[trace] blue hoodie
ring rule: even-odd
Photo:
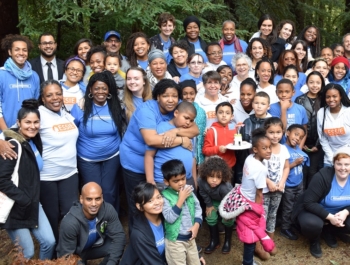
[[[28,99],[33,98],[38,99],[39,95],[40,87],[40,83],[38,75],[33,70],[33,74],[27,79],[22,81],[18,79],[13,75],[7,71],[3,67],[0,70],[0,117],[3,117],[8,127],[13,126],[16,122],[17,118],[17,114],[22,105],[22,101]]]

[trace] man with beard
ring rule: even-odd
[[[57,80],[57,81],[62,79],[64,71],[64,61],[59,59],[55,56],[57,48],[57,43],[56,43],[53,35],[49,33],[44,33],[40,35],[38,47],[40,51],[41,55],[40,56],[29,61],[32,66],[32,69],[38,74],[40,79],[40,83],[47,80],[52,79]]]
[[[122,44],[121,37],[120,33],[116,31],[112,30],[106,33],[104,37],[104,44],[108,53],[114,53],[118,55],[120,62],[120,67],[118,73],[119,74],[114,75],[115,80],[117,85],[119,88],[123,88],[125,83],[125,75],[126,71],[130,68],[129,62],[128,64],[126,57],[120,54],[120,49]]]
[[[105,258],[100,264],[114,265],[118,264],[123,252],[126,242],[123,228],[118,218],[118,214],[112,205],[103,201],[102,189],[96,182],[89,182],[82,187],[80,198],[79,202],[74,203],[67,215],[63,219],[60,226],[59,242],[56,250],[59,257],[70,254],[75,254],[82,258],[82,261],[77,264],[85,265],[87,260]]]

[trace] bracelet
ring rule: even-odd
[[[183,137],[181,137],[182,142],[181,145],[183,145]]]

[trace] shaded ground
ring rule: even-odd
[[[316,259],[309,254],[309,246],[307,241],[302,238],[296,241],[291,241],[280,236],[277,230],[276,237],[276,244],[279,250],[278,254],[276,256],[265,262],[260,262],[264,265],[307,265],[311,264],[324,265],[350,265],[350,250],[349,245],[340,241],[338,242],[339,246],[335,249],[330,248],[322,241],[323,258],[319,259]],[[221,249],[218,249],[213,253],[209,255],[206,254],[202,255],[206,258],[207,265],[240,265],[242,257],[243,245],[237,238],[237,234],[233,232],[232,247],[231,253],[226,255],[221,254]],[[0,265],[10,265],[8,255],[13,247],[13,246],[5,231],[3,229],[0,233]],[[205,247],[209,239],[209,232],[205,223],[198,234],[197,243],[203,247]],[[121,220],[127,234],[127,218],[122,216]],[[88,265],[98,265],[99,261],[90,261]],[[224,238],[222,234],[221,238],[222,242]]]

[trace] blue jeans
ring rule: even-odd
[[[18,243],[21,248],[22,246],[24,257],[28,259],[32,258],[34,255],[34,244],[30,233],[31,231],[40,244],[40,249],[39,256],[40,260],[51,259],[55,250],[55,238],[49,222],[40,203],[39,208],[39,213],[38,228],[34,228],[30,229],[26,228],[18,229],[6,229],[7,232],[13,243]]]
[[[83,160],[82,158],[78,157],[77,160],[78,169],[83,181],[82,186],[89,182],[95,182],[101,186],[103,194],[104,201],[105,201],[113,205],[117,212],[119,212],[119,176],[117,175],[120,165],[120,159],[119,154],[107,160],[103,161],[96,162]]]
[[[243,265],[253,265],[254,250],[255,250],[256,243],[250,244],[244,243],[243,261]]]

